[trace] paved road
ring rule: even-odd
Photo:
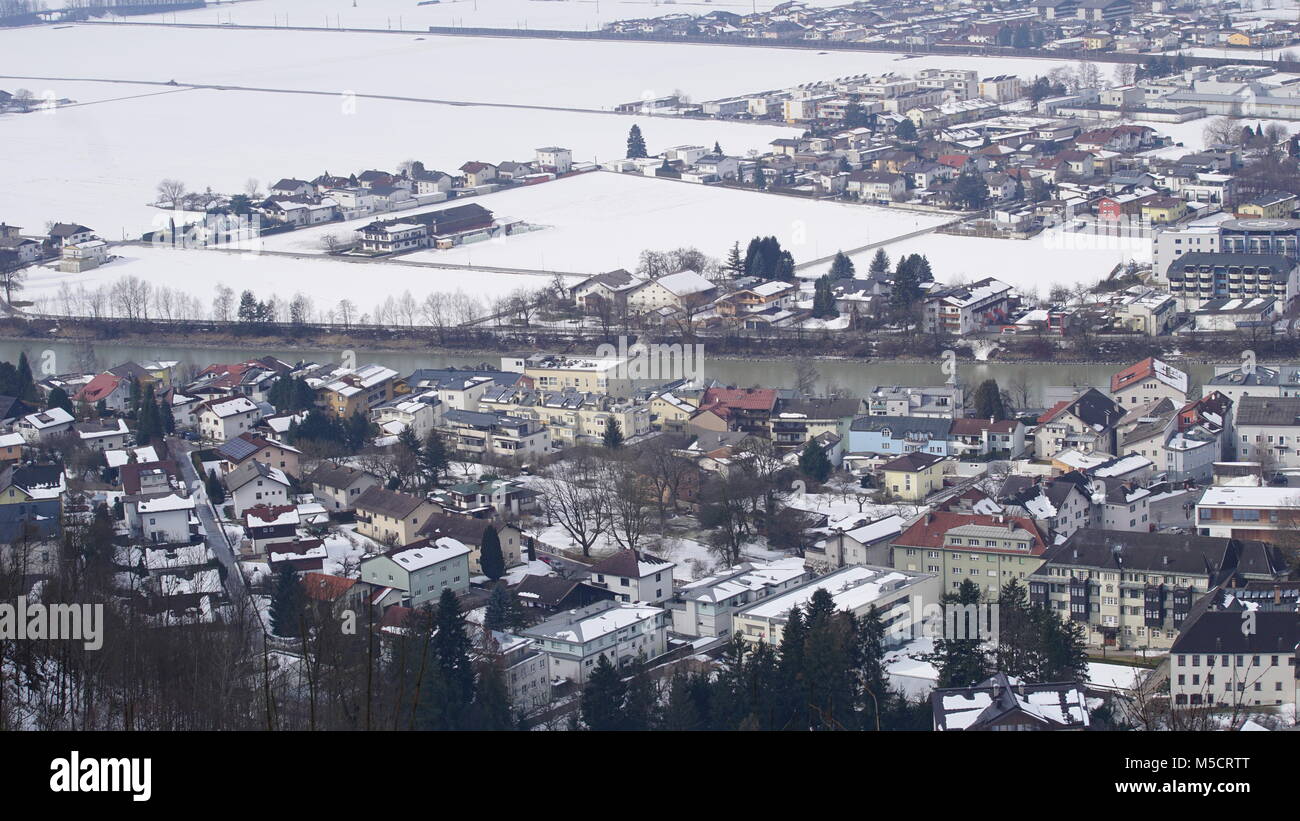
[[[192,443],[172,436],[167,443],[176,457],[182,475],[189,486],[196,501],[196,511],[208,546],[226,570],[226,583],[231,593],[246,592],[245,583],[232,549],[223,530],[213,515],[211,506],[208,502],[205,487],[190,457]]]

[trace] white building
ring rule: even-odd
[[[800,585],[813,577],[800,558],[795,557],[766,562],[746,563],[723,570],[683,586],[677,593],[670,608],[673,632],[687,636],[704,637],[711,636],[726,637],[733,633],[732,615],[739,609],[760,600]]]
[[[590,584],[614,591],[621,602],[643,602],[660,603],[673,596],[673,574],[674,562],[635,550],[622,550],[592,565],[590,569]]]
[[[248,398],[243,396],[209,401],[197,410],[200,434],[203,438],[221,442],[236,438],[239,434],[252,429],[261,415],[257,405]]]
[[[151,542],[158,543],[183,544],[189,543],[191,538],[190,524],[194,514],[195,504],[193,499],[173,494],[167,494],[150,498],[128,498],[124,505],[127,522],[132,532]]]
[[[380,554],[364,558],[360,565],[360,580],[377,588],[391,588],[402,592],[405,605],[415,608],[437,601],[445,588],[457,593],[468,588],[470,575],[469,564],[470,548],[456,539],[441,537],[434,541],[424,540]]]
[[[650,661],[666,652],[668,615],[661,607],[604,601],[575,610],[568,611],[521,632],[524,637],[535,639],[548,658],[550,678],[567,679],[580,685],[586,682],[600,656],[605,656],[614,667],[624,667],[640,657]]]

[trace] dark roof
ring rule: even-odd
[[[592,565],[590,569],[592,574],[601,574],[634,578],[642,578],[638,563],[643,562],[653,565],[670,565],[669,561],[641,551],[628,549],[620,551]]]
[[[161,470],[170,477],[179,476],[177,462],[170,460],[152,462],[138,463],[129,463],[119,467],[119,476],[125,492],[129,494],[140,494],[140,474],[148,471]]]
[[[431,516],[418,531],[418,535],[433,540],[441,536],[448,536],[469,546],[479,545],[487,528],[495,528],[499,532],[508,525],[462,515],[436,514]]]
[[[327,462],[320,465],[305,480],[312,485],[318,484],[332,488],[346,488],[350,486],[360,478],[369,474],[365,471],[357,468]]]
[[[1171,648],[1171,653],[1260,653],[1281,654],[1294,652],[1300,640],[1300,617],[1294,612],[1262,610],[1254,612],[1254,630],[1244,632],[1241,612],[1235,609],[1213,610],[1199,603],[1188,616]]]
[[[1224,574],[1237,570],[1241,556],[1261,549],[1249,543],[1231,539],[1171,532],[1131,532],[1083,528],[1076,531],[1065,543],[1050,548],[1044,557],[1044,565],[1070,566],[1133,570],[1167,574],[1186,574],[1205,575],[1216,581]],[[1249,569],[1243,568],[1242,573],[1260,574],[1260,565],[1267,565],[1272,551],[1266,548],[1265,555],[1248,557]]]
[[[1300,397],[1277,397],[1243,396],[1239,401],[1236,413],[1236,425],[1292,426],[1300,424]]]
[[[979,731],[997,727],[1000,723],[1031,724],[1042,730],[1080,730],[1088,727],[1088,710],[1084,685],[1076,682],[1025,684],[1000,672],[972,687],[935,689],[929,696],[936,730]],[[1055,696],[1059,709],[1059,717],[1037,708],[1044,705],[1044,695]],[[958,726],[948,727],[948,718],[959,713],[963,718]],[[1035,696],[1030,707],[1024,703],[1030,695]],[[971,720],[970,713],[979,709],[978,715]]]
[[[850,426],[850,431],[867,432],[880,432],[888,429],[894,439],[907,434],[922,433],[933,439],[946,439],[951,428],[952,420],[904,416],[862,416],[854,419]]]
[[[403,520],[421,505],[427,503],[426,499],[408,494],[388,490],[376,485],[369,488],[360,495],[354,502],[354,507],[383,514]]]

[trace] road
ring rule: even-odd
[[[230,594],[247,592],[245,582],[230,544],[226,538],[224,531],[213,515],[212,508],[207,499],[205,487],[190,457],[192,446],[188,441],[175,437],[169,437],[168,445],[186,482],[190,487],[196,502],[195,508],[204,534],[206,544],[226,570],[226,583]]]

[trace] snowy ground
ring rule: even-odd
[[[1074,62],[1063,60],[917,56],[888,53],[854,53],[742,46],[407,35],[140,26],[75,25],[0,31],[0,83],[6,75],[155,81],[316,91],[340,97],[347,92],[490,103],[612,109],[617,104],[681,92],[694,100],[707,100],[854,74],[896,71],[911,73],[930,67],[972,69],[986,74],[1017,73],[1031,77]],[[202,61],[161,60],[158,55],[203,55]],[[94,53],[89,64],[81,56]]]
[[[1106,275],[1116,264],[1131,260],[1150,261],[1150,239],[1125,239],[1048,231],[1028,240],[961,237],[941,234],[933,234],[889,244],[883,247],[893,263],[906,254],[921,253],[928,259],[939,282],[969,282],[991,276],[1008,283],[1026,293],[1036,292],[1044,298],[1054,284],[1071,285],[1078,282],[1095,283]],[[856,269],[864,275],[876,251],[870,250],[852,256]],[[800,270],[800,276],[813,278],[827,272],[828,264]]]
[[[275,296],[284,307],[300,291],[312,299],[316,319],[345,298],[352,300],[359,313],[370,314],[387,296],[399,297],[409,291],[417,303],[433,292],[468,295],[484,310],[492,299],[503,297],[521,288],[535,290],[546,286],[550,280],[541,276],[427,268],[384,263],[352,263],[331,259],[300,259],[248,253],[228,253],[210,250],[176,250],[150,247],[120,246],[114,249],[122,258],[83,274],[65,274],[49,267],[30,269],[23,296],[34,302],[37,313],[87,315],[86,302],[66,301],[61,290],[65,284],[74,291],[82,287],[90,293],[131,275],[160,288],[185,293],[201,302],[201,316],[190,312],[186,318],[208,318],[217,285],[222,283],[238,294],[247,288],[264,302]],[[122,313],[106,301],[107,313],[114,315]],[[161,316],[157,305],[151,305],[150,316]]]
[[[1089,662],[1087,671],[1088,683],[1098,687],[1112,690],[1125,691],[1131,690],[1151,671],[1146,668],[1100,662]]]
[[[772,9],[777,0],[760,0],[755,3],[726,2],[656,2],[652,0],[444,0],[434,5],[417,6],[413,0],[367,0],[358,4],[351,0],[259,0],[230,4],[209,2],[206,9],[133,17],[128,19],[196,24],[231,23],[235,25],[285,25],[336,28],[416,29],[427,26],[454,26],[578,30],[598,29],[612,21],[656,17],[672,14],[704,14],[716,9],[741,14]],[[841,0],[809,0],[805,6],[824,7],[843,4]]]
[[[167,216],[151,205],[161,178],[176,178],[195,191],[242,192],[248,179],[260,180],[262,191],[282,177],[312,178],[326,171],[344,175],[371,168],[393,170],[404,160],[418,159],[430,168],[453,172],[467,161],[531,161],[536,147],[551,144],[569,147],[578,161],[600,161],[623,155],[631,118],[615,115],[374,100],[359,100],[354,113],[345,114],[334,96],[166,88],[148,85],[80,82],[43,83],[0,79],[0,89],[28,88],[38,99],[47,93],[83,104],[53,111],[0,115],[0,171],[7,193],[3,217],[7,222],[37,231],[48,221],[78,222],[93,227],[102,237],[117,240],[157,227]],[[722,145],[734,155],[764,149],[772,139],[798,135],[797,129],[764,125],[660,118],[639,121],[651,153],[681,144]],[[59,146],[57,183],[48,164],[31,161],[51,146]],[[257,132],[257,150],[249,150],[250,132]]]
[[[500,216],[510,216],[550,228],[492,242],[467,245],[445,251],[425,251],[410,255],[415,260],[594,273],[618,268],[635,269],[642,249],[665,250],[692,245],[712,257],[722,258],[735,241],[743,247],[755,235],[774,235],[799,263],[833,254],[839,249],[900,235],[946,221],[946,217],[842,203],[810,200],[746,190],[729,189],[603,171],[492,195],[482,203]]]

